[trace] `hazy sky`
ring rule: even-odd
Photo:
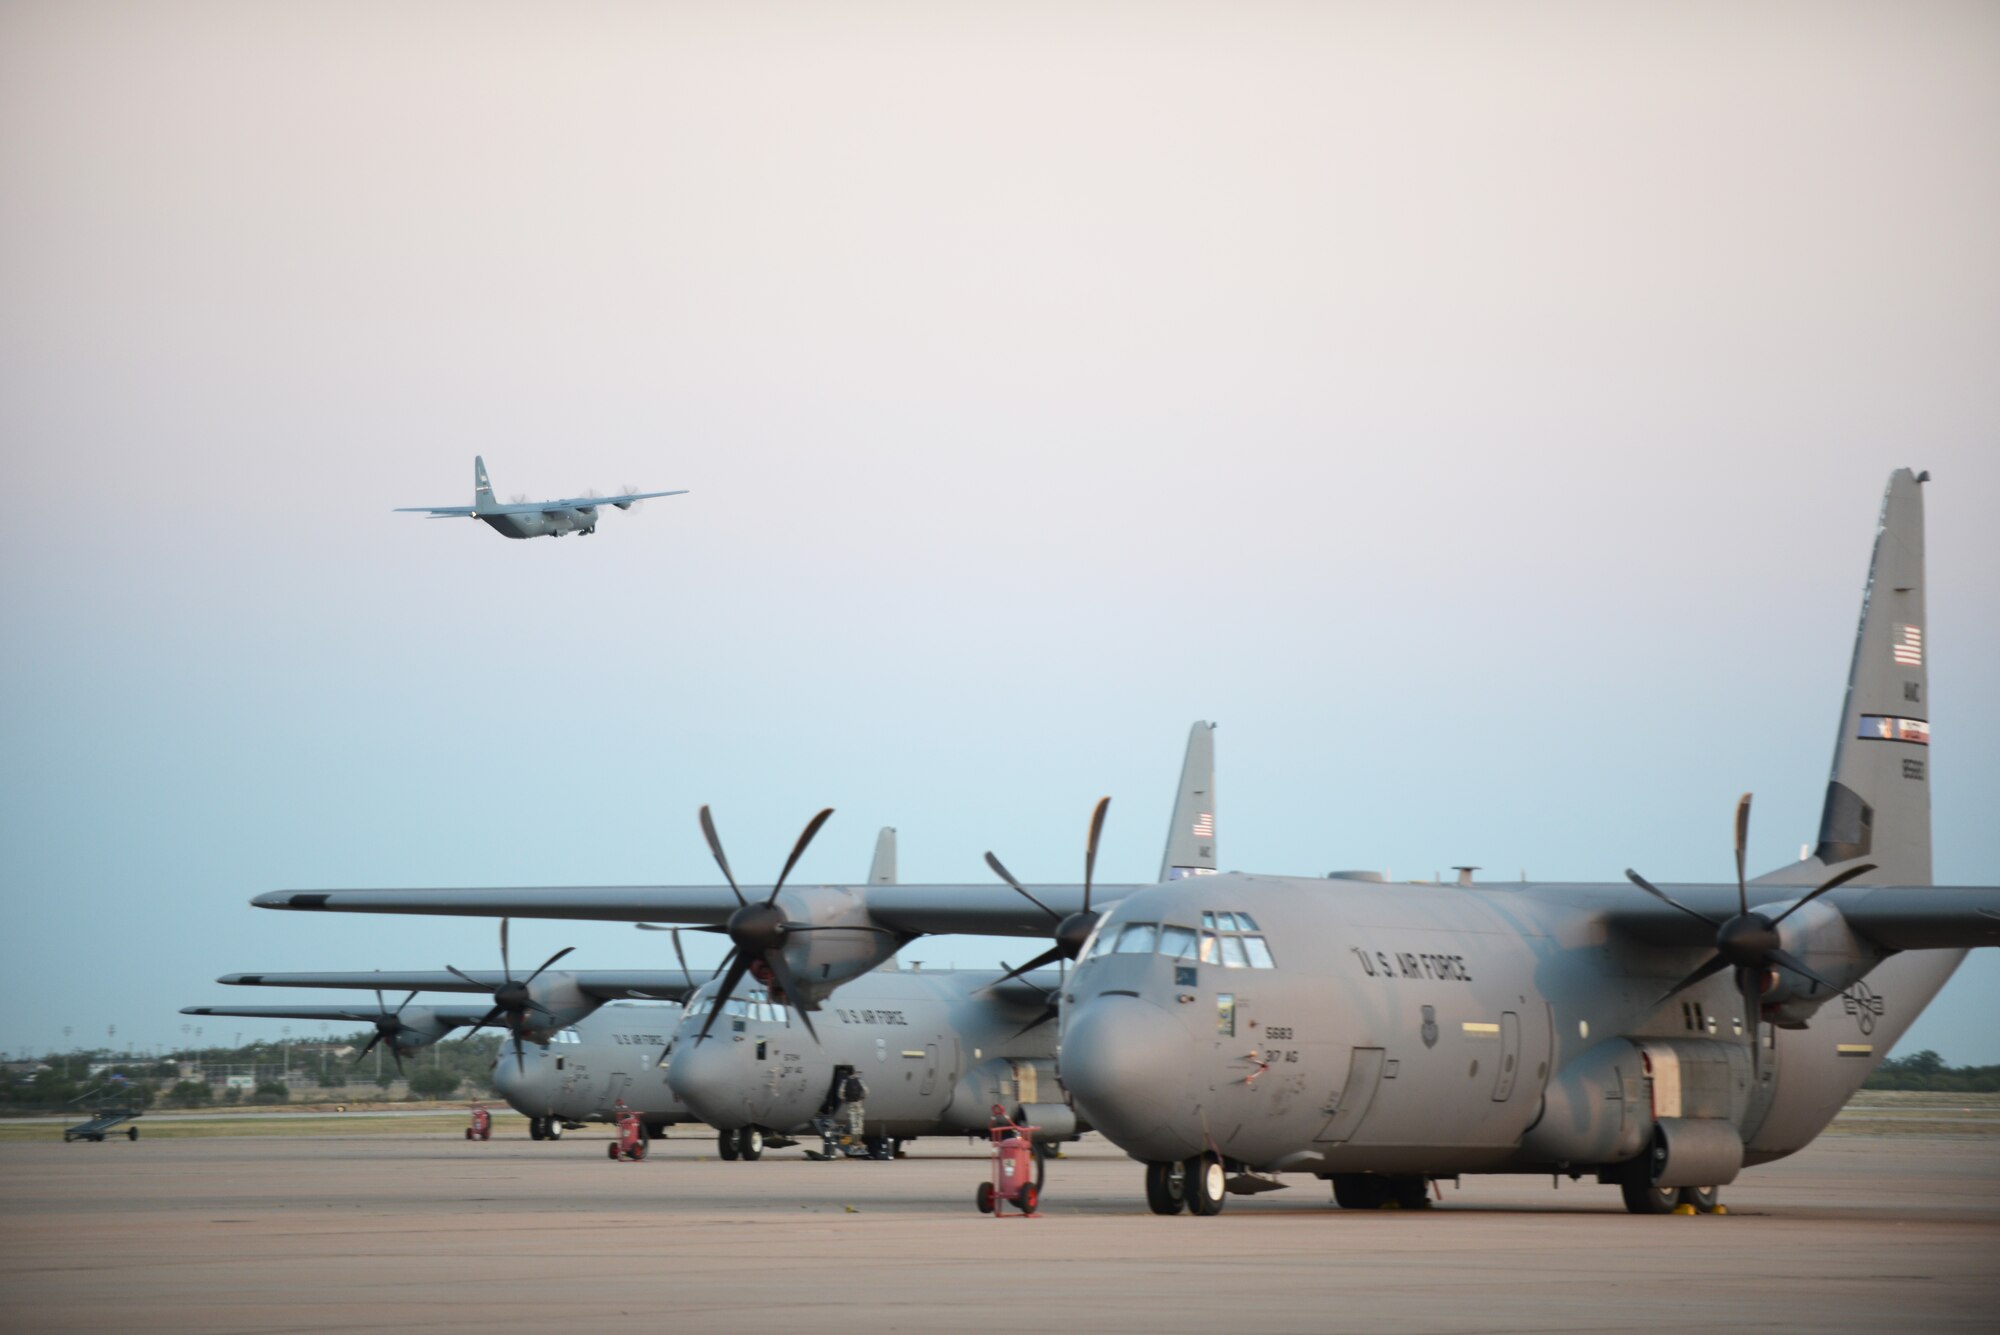
[[[1217,718],[1222,861],[1271,873],[1382,866],[1403,877],[1474,862],[1500,878],[1726,880],[1733,799],[1754,789],[1753,865],[1777,866],[1814,838],[1874,519],[1891,468],[1927,468],[1937,879],[1992,884],[2000,856],[2000,8],[1990,4],[96,4],[0,5],[0,896],[0,1049],[180,1040],[183,1004],[267,1001],[212,985],[224,970],[492,965],[491,922],[256,913],[245,900],[279,887],[713,882],[694,809],[712,802],[740,874],[767,880],[812,809],[838,808],[799,875],[859,879],[879,825],[900,826],[905,880],[984,880],[987,847],[1027,879],[1075,879],[1089,802],[1113,794],[1104,876],[1152,875],[1188,722]],[[581,540],[522,542],[389,509],[468,502],[476,451],[502,494],[692,487]],[[1976,955],[1903,1044],[2000,1063],[2000,951]],[[665,940],[609,925],[517,924],[521,957],[575,944],[579,968],[664,964]],[[1035,948],[936,940],[907,954],[979,966]]]

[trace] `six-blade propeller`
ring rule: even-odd
[[[401,1016],[403,1011],[419,993],[413,989],[393,1011],[388,1010],[383,994],[378,987],[375,991],[378,1003],[378,1012],[371,1016],[355,1016],[372,1021],[376,1030],[375,1034],[356,1056],[354,1064],[357,1065],[387,1038],[392,1058],[399,1075],[403,1073],[398,1042],[405,1029]]]
[[[986,864],[1008,885],[1039,908],[1055,922],[1054,943],[1050,948],[1018,968],[1011,968],[990,986],[995,986],[1053,963],[1076,960],[1095,929],[1100,915],[1092,910],[1091,901],[1096,856],[1110,800],[1108,796],[1099,800],[1093,811],[1087,834],[1082,909],[1066,916],[1060,915],[1027,890],[989,850],[985,855]],[[1052,996],[1046,1001],[1044,1011],[1019,1032],[1023,1033],[1058,1016],[1056,1000]]]
[[[500,924],[500,942],[504,981],[500,986],[492,988],[453,966],[446,964],[447,971],[480,989],[490,991],[495,1005],[464,1036],[469,1039],[490,1023],[501,1020],[512,1033],[518,1069],[526,1071],[522,1036],[523,1030],[532,1027],[527,1020],[530,1011],[538,1012],[552,1023],[557,1019],[554,1013],[532,997],[530,986],[534,980],[575,948],[565,946],[524,979],[516,980],[512,976],[509,955],[509,920],[503,917]]]
[[[1821,883],[1773,918],[1749,909],[1745,873],[1745,847],[1752,794],[1746,793],[1739,799],[1735,817],[1734,853],[1739,893],[1739,913],[1722,923],[1672,898],[1629,867],[1624,874],[1637,886],[1672,907],[1717,929],[1713,955],[1659,998],[1655,1007],[1727,968],[1735,967],[1735,980],[1743,1001],[1753,1060],[1753,1079],[1761,1079],[1760,1003],[1772,970],[1782,968],[1795,972],[1836,993],[1841,990],[1781,947],[1779,923],[1819,896],[1876,868],[1874,863],[1861,863],[1847,868]]]

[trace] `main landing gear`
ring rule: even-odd
[[[561,1140],[564,1128],[561,1118],[552,1117],[529,1117],[529,1133],[531,1140]]]
[[[1697,1214],[1728,1213],[1719,1201],[1719,1187],[1665,1187],[1627,1177],[1619,1183],[1628,1212],[1641,1215]]]
[[[1335,1203],[1345,1209],[1383,1209],[1388,1208],[1408,1210],[1428,1209],[1431,1205],[1430,1181],[1427,1177],[1406,1175],[1394,1176],[1341,1173],[1331,1178]]]

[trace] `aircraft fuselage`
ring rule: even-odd
[[[1893,999],[1893,1009],[1856,1014],[1837,996],[1801,1030],[1765,1026],[1760,1078],[1754,1079],[1740,996],[1726,973],[1659,1005],[1661,996],[1709,952],[1640,945],[1608,935],[1598,913],[1632,890],[1616,886],[1466,887],[1228,875],[1141,890],[1110,912],[1064,993],[1061,1071],[1079,1112],[1136,1159],[1168,1163],[1210,1150],[1246,1166],[1269,1170],[1433,1175],[1598,1168],[1640,1153],[1661,1117],[1727,1123],[1742,1138],[1744,1164],[1794,1153],[1822,1129],[1961,959],[1962,952],[1920,952],[1891,959],[1868,973],[1874,995]],[[1143,951],[1145,924],[1168,924],[1188,934]],[[1126,928],[1138,926],[1127,952],[1117,951]]]

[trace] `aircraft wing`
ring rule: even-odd
[[[432,517],[464,517],[480,513],[470,506],[448,506],[446,507],[399,507],[393,512],[402,513],[424,513]]]
[[[195,1006],[182,1008],[180,1013],[190,1015],[289,1019],[370,1023],[395,1017],[395,1009],[361,1003],[355,1006],[323,1005],[259,1006]],[[428,1016],[442,1026],[470,1026],[476,1024],[491,1011],[490,1004],[474,1005],[443,1005],[424,1008]]]
[[[1851,885],[1832,890],[1814,902],[1836,908],[1854,931],[1888,950],[1945,949],[2000,945],[2000,887],[1960,886],[1879,886]],[[1612,902],[1602,915],[1612,930],[1649,944],[1692,948],[1712,944],[1716,929],[1629,887],[1600,887]],[[1734,917],[1738,908],[1734,885],[1667,885],[1660,888],[1684,904],[1720,922]],[[1806,887],[1763,884],[1752,887],[1753,903],[1783,903],[1805,893]]]
[[[264,973],[231,973],[217,978],[218,984],[329,989],[380,990],[385,993],[432,992],[485,993],[501,986],[507,980],[499,970],[468,970],[472,982],[446,971],[387,971]],[[709,972],[695,972],[691,978],[677,970],[557,971],[544,977],[561,977],[573,983],[582,993],[599,1000],[678,1000],[713,977]]]
[[[591,508],[612,505],[622,506],[641,500],[684,494],[688,494],[687,488],[645,493],[620,493],[616,495],[564,499],[499,507],[499,513],[524,513]],[[494,509],[490,507],[483,513],[494,513]]]
[[[727,885],[717,886],[271,891],[251,899],[256,907],[309,911],[567,919],[721,925],[740,904]],[[1045,937],[1060,918],[1082,907],[1082,884],[1028,886],[1029,891],[1053,912],[1054,917],[998,882],[954,885],[893,885],[790,887],[780,903],[817,908],[822,902],[864,909],[871,922],[910,935],[945,933]],[[1093,890],[1092,907],[1108,904],[1146,886],[1102,884]],[[746,894],[761,898],[759,890],[746,886]]]

